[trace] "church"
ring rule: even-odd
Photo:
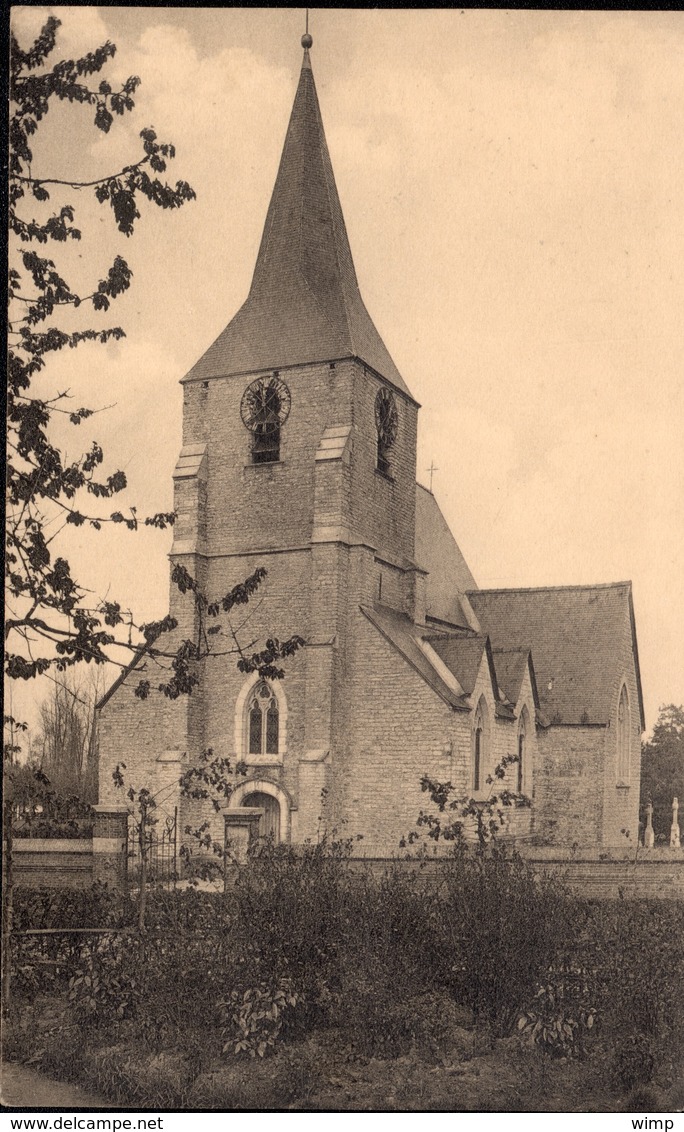
[[[486,801],[494,767],[510,755],[504,785],[532,802],[510,808],[506,834],[525,844],[543,846],[618,847],[637,843],[641,736],[644,720],[630,582],[526,589],[480,590],[432,492],[416,483],[418,407],[361,297],[320,113],[306,35],[301,73],[250,289],[245,303],[184,378],[183,441],[174,475],[176,520],[170,563],[183,565],[213,602],[262,566],[267,576],[240,619],[248,642],[299,635],[306,643],[285,664],[285,679],[270,681],[240,672],[230,648],[201,663],[197,688],[173,701],[154,691],[144,703],[133,692],[143,674],[154,686],[156,669],[143,651],[102,698],[96,711],[101,805],[121,803],[111,772],[125,762],[128,785],[150,788],[168,813],[178,808],[179,829],[201,817],[201,805],[179,797],[178,776],[208,748],[247,770],[237,777],[226,810],[258,809],[259,830],[278,841],[300,843],[326,830],[355,839],[355,854],[381,859],[396,855],[428,802],[420,778],[452,783],[458,794]],[[177,619],[176,644],[196,633],[194,604],[171,584],[170,614]]]

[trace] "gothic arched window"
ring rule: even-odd
[[[622,685],[618,706],[617,727],[617,782],[625,784],[629,782],[630,772],[630,715],[629,702],[626,687]]]
[[[266,755],[277,755],[279,751],[279,714],[278,703],[275,695],[267,682],[263,680],[256,684],[247,701],[247,754],[259,756]]]
[[[483,789],[485,774],[486,740],[486,720],[484,702],[480,700],[475,714],[473,735],[471,784],[473,792],[478,792]]]
[[[526,724],[524,712],[520,717],[518,735],[518,748],[517,777],[516,790],[519,795],[523,792],[524,779],[525,775],[526,741]]]

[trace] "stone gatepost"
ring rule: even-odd
[[[677,797],[674,797],[672,807],[672,822],[670,834],[670,846],[673,848],[680,848],[680,829],[678,821],[678,811],[679,805]]]
[[[98,881],[117,888],[125,888],[127,883],[128,863],[128,825],[129,811],[125,806],[103,805],[95,805],[92,842],[93,852],[93,882]]]
[[[653,809],[653,804],[649,801],[646,806],[646,825],[644,833],[644,847],[650,849],[654,847],[654,832],[652,823]]]
[[[265,815],[262,807],[239,807],[224,811],[224,872],[227,879],[232,868],[244,864],[247,860],[250,847],[258,838],[259,821]]]

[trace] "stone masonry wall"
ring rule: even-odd
[[[398,392],[394,392],[398,416],[397,438],[389,451],[390,479],[377,470],[377,434],[375,426],[375,401],[378,390],[385,384],[370,374],[357,367],[354,372],[353,407],[355,472],[352,483],[352,509],[356,530],[361,538],[399,566],[406,560],[413,562],[415,555],[415,523],[417,407]]]
[[[132,787],[137,790],[146,788],[157,794],[160,814],[172,814],[179,797],[176,783],[171,781],[167,753],[176,750],[179,758],[188,751],[188,731],[187,720],[190,704],[186,696],[173,701],[154,690],[144,702],[134,695],[134,689],[141,677],[148,674],[135,669],[97,713],[97,725],[100,768],[99,804],[116,806],[126,802],[126,789]],[[126,765],[122,772],[125,782],[125,789],[117,788],[111,775],[118,763]]]
[[[555,725],[538,733],[539,765],[535,803],[535,832],[542,844],[570,847],[574,844],[592,845],[599,844],[602,801],[597,785],[602,778],[603,768],[605,731],[603,727]]]
[[[248,550],[308,545],[313,521],[314,455],[326,426],[349,423],[352,374],[352,363],[342,363],[332,370],[327,363],[284,370],[279,374],[290,390],[291,402],[290,414],[281,431],[280,459],[277,463],[251,464],[251,433],[245,428],[240,415],[240,401],[247,386],[259,376],[268,377],[271,373],[245,375],[209,381],[202,404],[202,392],[187,384],[184,444],[207,439],[208,478],[207,483],[207,538],[209,554],[233,553]]]
[[[359,363],[350,361],[280,370],[279,376],[287,383],[291,396],[291,411],[282,431],[279,463],[252,465],[250,454],[251,436],[240,418],[240,402],[246,386],[259,375],[213,379],[205,390],[200,382],[185,386],[184,444],[207,440],[207,543],[209,555],[259,549],[288,548],[309,544],[313,522],[315,454],[325,428],[337,425],[352,427],[351,460],[345,475],[344,498],[334,501],[342,522],[349,522],[355,535],[399,565],[414,558],[416,406],[396,392],[399,419],[398,436],[390,452],[391,479],[376,472],[377,438],[375,423],[375,396],[383,383]],[[322,497],[316,501],[319,511],[325,502]]]
[[[429,798],[420,789],[420,779],[424,774],[465,787],[464,749],[469,746],[470,714],[456,712],[438,696],[359,611],[354,618],[351,693],[354,705],[345,734],[338,735],[331,772],[334,791],[346,823],[339,831],[341,836],[364,836],[354,850],[357,855],[390,856],[400,853],[399,839],[415,829],[419,810],[430,808]]]

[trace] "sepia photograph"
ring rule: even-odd
[[[684,574],[684,209],[684,17],[675,11],[207,7],[12,4],[8,61],[8,315],[2,937],[2,1107],[7,1111],[145,1113],[129,1127],[181,1132],[192,1114],[233,1113],[460,1113],[497,1129],[515,1114],[636,1114],[627,1127],[675,1131],[684,1111]]]

